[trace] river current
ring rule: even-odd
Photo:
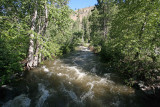
[[[53,61],[45,61],[43,65],[32,70],[26,77],[27,83],[24,83],[25,88],[27,88],[27,91],[4,104],[3,107],[141,107],[146,106],[142,98],[137,95],[135,90],[123,84],[120,76],[112,71],[111,69],[107,68],[104,64],[100,62],[99,57],[85,47],[80,46],[78,50],[67,55],[63,58],[57,59]]]

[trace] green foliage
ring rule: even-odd
[[[26,56],[26,54],[28,47],[28,39],[26,35],[28,33],[24,30],[28,28],[24,25],[26,24],[19,24],[16,22],[11,20],[10,18],[2,17],[2,20],[0,22],[0,31],[1,29],[0,36],[0,75],[1,85],[5,83],[10,81],[12,75],[23,70],[21,62]]]
[[[47,42],[51,45],[48,46],[50,46],[49,50],[50,52],[48,53],[53,54],[53,53],[55,54],[51,56],[55,56],[55,57],[60,55],[68,53],[73,50],[74,50],[74,46],[76,45],[75,42],[75,38],[74,36],[76,35],[72,35],[71,24],[72,26],[72,20],[70,19],[70,15],[72,11],[68,8],[69,7],[65,5],[60,8],[52,7],[51,6],[50,16],[55,19],[57,20],[51,20],[51,21],[48,27],[47,32],[47,37],[50,37],[50,39],[46,38],[49,39],[45,42]],[[43,42],[42,45],[43,47]],[[46,43],[45,44],[46,46]],[[55,51],[52,51],[53,50]]]
[[[135,80],[139,80],[150,81],[158,75],[159,75],[160,65],[160,38],[160,6],[159,8],[160,2],[156,0],[138,1],[133,0],[127,1],[114,1],[116,2],[105,0],[98,0],[98,3],[92,13],[91,17],[89,18],[91,30],[91,36],[92,44],[95,46],[101,45],[101,49],[100,54],[103,60],[107,63],[109,67],[115,68],[115,71],[120,72],[125,78],[129,79],[130,83]],[[107,31],[106,35],[103,34]],[[104,38],[105,35],[108,38]]]
[[[88,17],[84,17],[82,20],[82,32],[83,30],[82,34],[83,32],[84,41],[88,43],[88,42],[90,39],[90,34],[89,21],[88,22],[89,17],[87,16]]]
[[[22,72],[24,69],[25,64],[27,60],[28,52],[29,54],[28,49],[30,45],[29,43],[29,39],[33,39],[34,45],[32,48],[34,49],[33,57],[35,57],[38,52],[39,59],[43,60],[44,59],[51,59],[73,50],[77,40],[75,36],[75,35],[72,34],[71,26],[72,28],[72,22],[70,18],[70,15],[72,11],[68,8],[67,4],[68,0],[48,0],[50,1],[44,0],[35,0],[31,2],[28,0],[24,1],[20,0],[5,0],[7,1],[1,0],[0,3],[0,38],[0,85],[4,84],[13,80],[11,80],[14,74]],[[32,23],[33,15],[36,9],[37,11],[37,18],[36,18],[34,23]],[[28,35],[32,34],[35,36],[32,38]],[[30,27],[34,24],[35,24],[34,29]],[[37,51],[38,47],[40,49]],[[45,14],[47,13],[48,15]]]
[[[94,45],[98,45],[102,46],[102,43],[105,42],[108,37],[108,35],[110,32],[112,20],[114,19],[114,16],[117,12],[117,6],[115,5],[113,0],[98,0],[98,4],[95,7],[93,11],[92,9],[92,14],[89,18],[90,24],[91,33],[90,31],[91,40]]]

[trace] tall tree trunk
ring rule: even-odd
[[[35,53],[35,56],[33,62],[33,67],[39,66],[38,65],[39,61],[39,53],[40,45],[38,41],[37,41],[36,45],[37,45]]]
[[[36,44],[36,48],[34,58],[33,65],[35,68],[38,64],[39,56],[39,50],[40,46],[38,38],[37,39]],[[39,24],[39,30],[38,35],[40,35],[40,31],[41,27]],[[40,18],[40,22],[41,24],[41,20]]]
[[[83,30],[82,38],[82,42],[84,45],[84,32]]]
[[[108,15],[108,6],[109,8],[108,4],[104,4],[103,11],[104,16],[103,23],[103,32],[104,40],[108,39],[107,38],[108,29],[106,28],[108,27],[107,24],[108,16],[106,16],[106,11]],[[107,9],[106,10],[106,8],[107,8]]]
[[[106,22],[106,18],[104,18],[104,25],[103,32],[104,40],[106,40],[107,36],[106,38],[107,33],[107,29]]]
[[[27,69],[29,70],[33,67],[34,53],[34,35],[32,32],[30,35],[29,48],[28,52],[27,65]],[[37,8],[35,8],[32,20],[31,21],[31,31],[35,32],[34,31],[35,29],[35,25],[37,16]]]
[[[43,34],[44,32],[43,36],[46,32],[46,30],[49,22],[48,19],[48,11],[47,4],[45,4],[45,22],[43,32],[44,30]]]
[[[34,56],[33,66],[36,67],[41,61],[41,53],[39,53],[39,50],[43,48],[42,47],[39,43],[39,40],[37,39],[36,45],[35,58]],[[44,37],[45,32],[46,34],[46,29],[48,25],[48,11],[47,4],[44,5],[45,9],[45,21],[43,27],[42,25],[42,29],[40,25],[39,26],[39,30],[38,35],[42,34]],[[41,21],[40,22],[41,24]]]

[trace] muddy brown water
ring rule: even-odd
[[[27,91],[18,96],[4,104],[3,107],[145,107],[149,105],[144,98],[137,95],[135,90],[123,84],[120,76],[109,69],[102,63],[100,62],[99,57],[94,54],[85,47],[80,46],[77,51],[71,53],[63,58],[52,61],[45,61],[43,65],[29,72],[26,78],[27,82],[23,84]]]

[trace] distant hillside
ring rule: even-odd
[[[94,6],[92,6],[90,7],[84,8],[76,10],[75,9],[75,14],[74,12],[72,16],[71,14],[71,20],[72,18],[75,22],[78,18],[78,15],[81,22],[83,18],[91,14],[91,10],[94,9]]]

